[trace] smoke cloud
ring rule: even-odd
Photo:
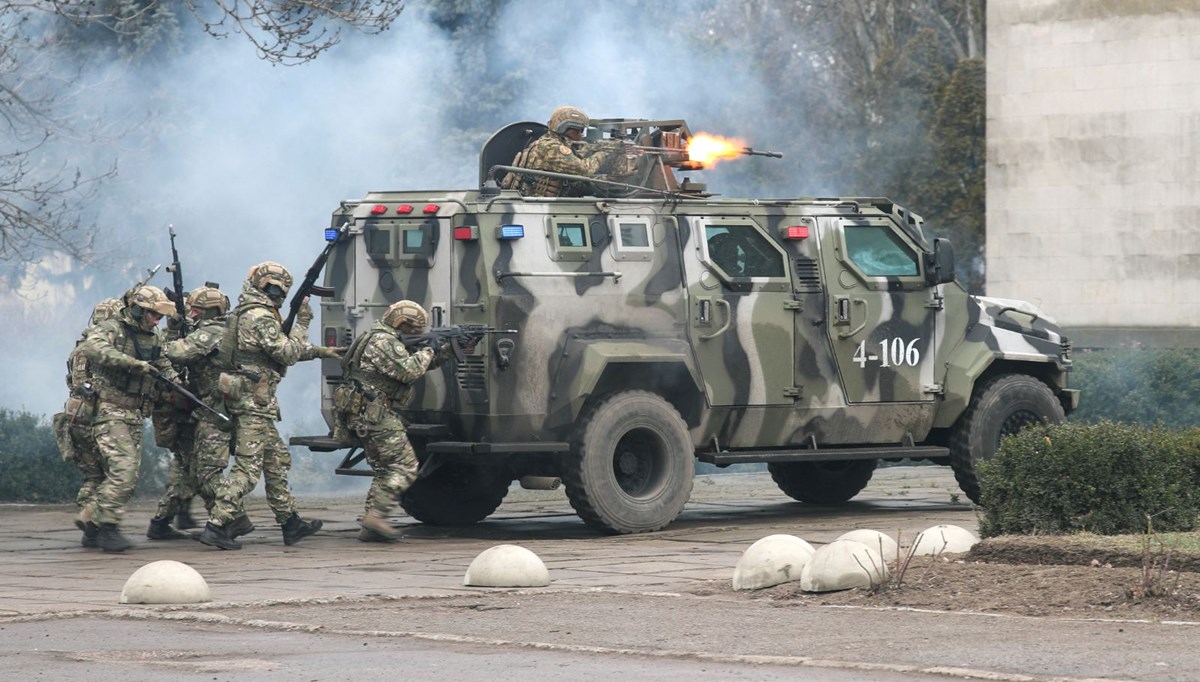
[[[647,22],[643,3],[605,2],[547,8],[546,3],[523,0],[509,3],[488,21],[448,20],[411,6],[388,32],[376,37],[347,34],[345,42],[314,62],[298,67],[271,66],[236,36],[221,41],[197,36],[184,54],[117,75],[96,74],[106,85],[89,94],[87,111],[121,133],[103,144],[69,149],[71,163],[91,158],[98,169],[115,159],[119,175],[104,185],[93,210],[107,256],[100,265],[87,267],[51,255],[9,282],[15,291],[0,291],[0,311],[9,339],[0,362],[0,405],[45,414],[58,411],[65,397],[65,361],[95,302],[120,294],[149,267],[170,261],[166,225],[174,225],[188,289],[211,280],[235,297],[249,265],[268,259],[280,261],[299,278],[323,245],[322,232],[340,199],[359,199],[371,190],[468,188],[477,184],[478,149],[492,132],[516,120],[545,121],[553,107],[573,103],[595,117],[686,118],[692,129],[743,138],[756,147],[783,150],[785,160],[740,159],[694,175],[725,195],[798,196],[832,192],[802,175],[797,144],[756,123],[775,103],[754,70],[705,40],[704,30],[669,30],[663,26],[702,25],[707,4],[674,5]],[[280,389],[286,433],[320,433],[318,363],[305,363],[290,372]],[[161,271],[153,283],[168,286],[170,276]],[[757,164],[779,164],[765,172]]]

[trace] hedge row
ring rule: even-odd
[[[979,465],[983,508],[979,531],[985,537],[1008,534],[1064,534],[1085,531],[1098,534],[1120,534],[1195,530],[1200,519],[1200,429],[1174,430],[1160,425],[1151,427],[1102,421],[1092,424],[1078,422],[1052,426],[1032,427],[1004,439],[994,458]]]
[[[0,407],[0,502],[23,502],[46,503],[74,502],[83,478],[73,464],[62,459],[48,418],[24,411],[18,412]],[[135,496],[156,497],[162,494],[166,484],[170,453],[153,445],[153,434],[147,430],[143,439],[143,454]]]

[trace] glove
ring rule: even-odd
[[[342,357],[347,350],[347,347],[330,347],[318,346],[316,349],[318,358],[336,359]]]
[[[148,362],[141,360],[134,360],[132,369],[135,372],[142,375],[157,375],[161,372],[155,366]]]
[[[297,312],[296,321],[301,325],[307,326],[313,319],[313,312],[306,298],[305,299]]]

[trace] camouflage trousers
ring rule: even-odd
[[[207,510],[211,513],[223,482],[223,474],[230,461],[231,434],[220,430],[213,422],[202,419],[196,423],[193,441],[193,480],[194,490],[204,501]],[[241,512],[240,499],[237,512]]]
[[[377,510],[386,514],[396,507],[400,497],[417,479],[418,462],[415,452],[409,440],[403,421],[396,415],[387,413],[380,421],[361,433],[365,433],[361,440],[366,458],[373,471],[373,480],[366,498],[365,511]]]
[[[273,418],[253,414],[243,414],[236,417],[232,468],[219,487],[210,517],[217,525],[226,526],[243,512],[243,498],[253,490],[261,475],[264,480],[267,499],[278,523],[283,524],[295,511],[295,501],[288,487],[287,477],[291,467],[291,455],[278,432]]]
[[[95,500],[97,488],[104,481],[105,475],[102,455],[96,442],[91,425],[76,425],[70,426],[69,435],[72,441],[74,453],[73,463],[84,479],[83,483],[77,494],[76,501],[81,510],[89,508]]]
[[[171,518],[188,507],[193,497],[197,494],[195,470],[196,466],[195,449],[195,440],[196,422],[185,415],[179,415],[174,428],[176,432],[170,449],[173,455],[169,464],[168,479],[165,491],[159,501],[156,514],[156,518]],[[156,432],[160,429],[157,420],[154,425]],[[172,413],[169,418],[176,418],[176,414]],[[206,507],[211,504],[206,499]]]
[[[90,506],[92,518],[96,524],[119,524],[124,514],[124,508],[133,494],[138,478],[141,455],[143,420],[137,409],[124,408],[101,401],[97,414],[104,415],[104,420],[93,424],[92,434],[102,460],[103,478],[96,486]]]

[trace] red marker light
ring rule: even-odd
[[[403,204],[398,206],[396,210],[397,214],[404,214],[406,215],[412,213],[414,209],[412,205],[407,204]]]
[[[337,331],[335,327],[324,327],[324,345],[327,347],[337,347]]]
[[[387,207],[383,205],[376,205],[371,208],[370,212],[374,215],[379,215],[387,212]]]
[[[478,226],[462,226],[454,228],[453,233],[454,240],[467,241],[474,241],[479,239]]]
[[[423,209],[423,213],[428,214],[435,214],[439,211],[440,206],[436,204],[427,204]]]
[[[784,230],[784,238],[797,240],[809,238],[809,227],[805,225],[800,225],[798,226],[787,226]]]

